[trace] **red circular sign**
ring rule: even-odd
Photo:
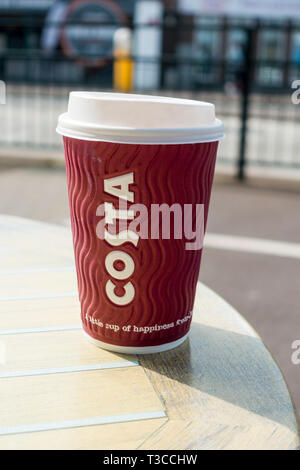
[[[127,24],[127,16],[121,7],[115,2],[111,0],[76,0],[67,7],[64,21],[64,25],[61,34],[61,46],[63,51],[67,56],[72,58],[82,65],[90,67],[98,67],[103,65],[113,56],[113,36],[115,31],[122,25]]]

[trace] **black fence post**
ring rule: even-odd
[[[245,178],[246,157],[247,143],[248,123],[249,113],[250,96],[251,88],[251,83],[253,76],[253,59],[254,37],[254,29],[248,27],[247,32],[247,38],[245,48],[245,58],[243,66],[242,77],[242,86],[241,93],[242,91],[241,106],[241,123],[240,144],[239,148],[238,169],[237,178],[242,182]]]
[[[2,50],[1,52],[0,50],[0,80],[6,82],[6,78],[5,74],[6,70],[7,52],[6,50]]]
[[[168,68],[176,66],[176,61],[174,62],[175,57],[176,59],[176,48],[178,41],[178,34],[180,26],[179,20],[179,16],[177,12],[172,10],[167,10],[164,15],[162,26],[162,56],[161,65],[160,88],[164,90],[166,83],[166,76]]]

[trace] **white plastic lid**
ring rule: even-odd
[[[224,137],[223,123],[215,117],[215,109],[214,104],[192,100],[146,95],[96,92],[71,92],[69,97],[68,112],[59,116],[57,132],[63,135],[79,139],[125,143],[158,144],[168,144],[210,142],[219,140]]]

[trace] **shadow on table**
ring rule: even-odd
[[[166,400],[172,399],[172,406],[190,400],[192,405],[196,401],[203,402],[203,395],[197,394],[196,390],[206,393],[279,423],[294,430],[295,420],[287,388],[281,376],[279,369],[261,341],[257,338],[199,324],[194,323],[188,340],[181,346],[171,351],[154,355],[139,356],[140,363],[150,375],[154,371],[164,378],[155,377],[155,382],[162,382],[160,394],[164,400],[163,393],[168,393]],[[188,386],[180,392],[174,385],[174,380]],[[190,388],[195,389],[193,393]]]

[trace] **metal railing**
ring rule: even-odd
[[[291,50],[294,36],[300,38],[300,27],[293,26],[290,22],[283,25],[264,25],[256,21],[246,24],[236,22],[232,24],[226,20],[221,24],[192,24],[165,21],[162,25],[130,25],[132,29],[153,27],[161,29],[164,54],[157,56],[132,56],[136,67],[140,64],[157,64],[159,79],[154,89],[145,92],[188,97],[215,102],[218,116],[224,120],[227,138],[221,145],[219,162],[235,165],[238,178],[243,179],[246,165],[253,165],[292,168],[300,168],[300,135],[298,131],[300,119],[300,107],[291,102],[291,82],[300,77],[300,43],[299,48],[299,58],[293,58]],[[0,36],[9,33],[23,39],[28,47],[16,47],[12,44],[0,49],[0,79],[6,83],[6,105],[0,105],[1,128],[0,145],[2,149],[11,148],[60,149],[60,140],[55,133],[57,116],[66,109],[68,93],[71,89],[111,89],[114,58],[108,54],[103,63],[96,67],[90,67],[74,53],[65,54],[59,45],[50,53],[39,47],[42,25],[41,20],[24,21],[16,30],[15,23],[2,17],[0,21]],[[271,41],[264,45],[260,40],[271,31]],[[217,43],[217,52],[213,53],[215,46],[209,47],[208,37]],[[173,37],[177,46],[169,47]],[[284,48],[279,45],[284,37]],[[62,23],[57,26],[61,29],[66,26]],[[230,52],[230,40],[234,50]],[[139,91],[144,88],[139,82]]]

